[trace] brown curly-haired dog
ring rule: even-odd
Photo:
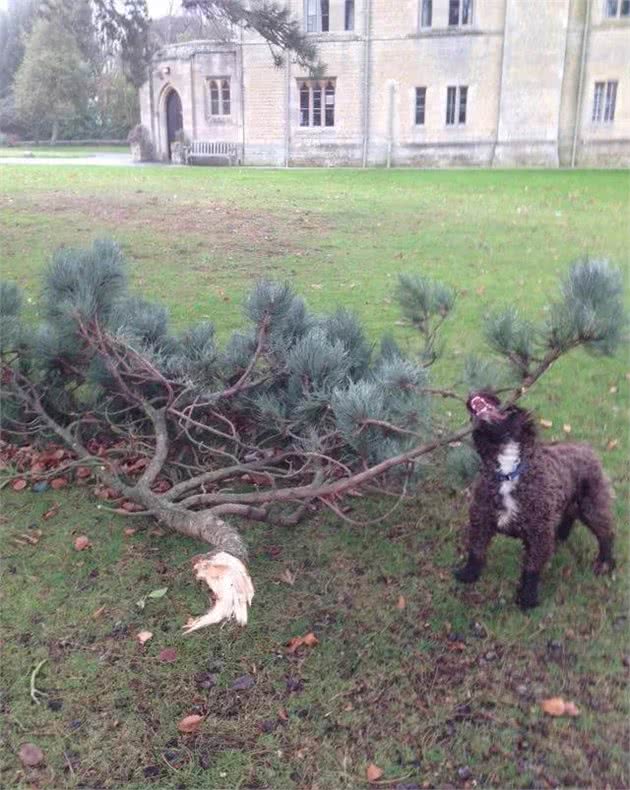
[[[566,540],[576,519],[580,520],[594,533],[600,549],[594,567],[596,573],[611,571],[615,565],[612,553],[614,537],[611,510],[611,490],[598,457],[589,445],[572,443],[541,443],[531,413],[513,405],[503,410],[497,396],[488,390],[471,394],[467,402],[474,428],[473,440],[482,464],[474,489],[469,514],[467,563],[454,573],[458,581],[470,583],[477,581],[485,564],[488,546],[496,533],[522,539],[525,550],[521,581],[517,599],[521,607],[528,608],[538,605],[538,588],[540,573],[553,554],[556,540]]]

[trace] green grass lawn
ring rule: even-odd
[[[22,145],[18,146],[0,146],[0,158],[7,158],[5,157],[17,158],[26,156],[45,159],[56,158],[69,158],[88,157],[100,153],[128,153],[129,149],[127,145],[85,145],[81,146],[67,145],[49,146],[51,145],[41,145],[25,146]]]
[[[224,627],[183,638],[178,627],[206,607],[205,593],[190,583],[189,559],[200,547],[179,536],[159,535],[150,521],[107,514],[85,490],[43,493],[2,491],[2,735],[0,781],[6,787],[353,788],[366,786],[366,768],[372,762],[384,771],[379,787],[627,787],[628,711],[628,436],[630,365],[626,351],[616,359],[593,359],[581,352],[561,360],[526,399],[552,426],[544,436],[558,440],[570,424],[572,438],[591,442],[601,453],[617,494],[618,570],[610,579],[593,576],[594,541],[581,526],[558,552],[544,577],[541,606],[527,617],[512,603],[518,577],[519,545],[504,538],[494,542],[487,571],[475,589],[458,587],[451,579],[466,515],[466,495],[449,487],[438,468],[420,497],[377,526],[355,527],[321,515],[293,530],[244,525],[257,591],[248,628]],[[495,307],[515,302],[533,319],[541,319],[569,262],[584,253],[608,258],[629,270],[628,175],[620,172],[488,171],[275,171],[235,169],[0,167],[0,273],[36,295],[39,274],[55,246],[85,245],[102,236],[116,237],[127,254],[135,287],[169,305],[174,325],[209,317],[224,337],[243,322],[239,303],[257,277],[289,280],[316,310],[342,305],[357,311],[374,340],[386,329],[413,348],[414,338],[400,325],[393,295],[397,272],[421,271],[454,285],[460,294],[455,315],[446,327],[447,353],[434,372],[435,383],[453,384],[463,353],[482,349],[481,318]],[[539,701],[556,695],[576,703],[579,717],[553,719],[540,712]],[[47,756],[43,768],[23,769],[16,754],[23,742],[35,742]],[[313,630],[320,643],[293,656],[286,651],[288,639]],[[176,723],[191,712],[207,716],[198,734],[180,735]],[[49,695],[37,706],[29,698],[29,677],[44,658],[35,685]],[[382,510],[384,503],[355,504],[356,520]],[[72,543],[78,534],[88,534],[93,548],[76,553]],[[141,610],[136,602],[153,589],[169,589]],[[164,647],[176,649],[176,661],[167,664],[158,657]],[[145,628],[155,635],[142,649],[134,637]],[[35,546],[19,536],[43,531]],[[287,569],[296,575],[293,587],[280,578]],[[460,409],[452,411],[454,426],[466,420]],[[51,519],[42,517],[56,502],[60,511]]]

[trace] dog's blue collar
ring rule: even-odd
[[[519,477],[527,470],[528,466],[527,462],[523,460],[509,473],[506,474],[499,472],[496,473],[496,479],[500,482],[513,481],[518,480]]]

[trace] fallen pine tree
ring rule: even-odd
[[[6,460],[52,440],[77,479],[96,476],[99,496],[116,501],[118,511],[146,514],[169,528],[207,544],[211,551],[193,558],[194,573],[213,590],[214,607],[185,626],[187,632],[231,618],[244,625],[254,590],[246,565],[246,544],[229,519],[238,518],[292,526],[322,506],[345,519],[344,498],[362,490],[394,496],[395,505],[409,492],[422,493],[422,463],[439,448],[454,448],[452,462],[467,467],[475,464],[464,442],[470,427],[448,432],[435,407],[436,397],[463,403],[470,388],[494,386],[507,370],[513,403],[562,355],[581,345],[593,353],[613,354],[625,327],[621,273],[602,261],[581,261],[572,266],[543,325],[532,324],[511,307],[486,321],[486,340],[505,363],[503,371],[474,355],[465,361],[459,389],[434,386],[430,369],[440,354],[439,329],[455,307],[456,291],[420,275],[400,276],[397,297],[407,323],[418,331],[422,347],[414,357],[404,354],[389,336],[372,348],[354,315],[342,310],[326,315],[314,315],[287,285],[259,282],[244,302],[248,328],[235,332],[221,348],[211,324],[202,321],[177,334],[170,329],[166,309],[129,293],[124,261],[116,244],[102,240],[86,250],[60,250],[46,269],[37,325],[21,319],[21,294],[13,283],[0,285],[2,430]],[[37,481],[50,474],[40,452],[23,465]]]

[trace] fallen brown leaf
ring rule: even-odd
[[[159,653],[158,657],[161,662],[168,663],[174,663],[177,659],[177,651],[173,648],[165,648]]]
[[[619,439],[610,439],[607,443],[606,448],[609,452],[613,450],[617,447],[619,443]]]
[[[74,547],[77,551],[81,551],[86,549],[90,547],[91,543],[88,537],[84,535],[81,535],[76,538],[74,542]]]
[[[27,486],[28,484],[26,480],[22,479],[16,479],[11,485],[12,489],[15,491],[20,491],[24,490]]]
[[[44,758],[44,754],[40,748],[34,744],[30,743],[25,743],[20,746],[18,753],[19,759],[25,767],[35,767],[43,762]]]
[[[54,517],[58,512],[60,507],[58,503],[54,503],[52,507],[47,510],[43,515],[43,520],[48,520]]]
[[[150,640],[153,636],[152,632],[148,631],[141,631],[136,635],[136,639],[138,640],[141,645],[143,645]]]
[[[302,646],[303,642],[301,637],[295,637],[291,638],[287,644],[287,652],[294,655],[298,648]]]
[[[541,418],[539,421],[540,425],[545,428],[549,429],[553,426],[553,422],[550,420],[546,420],[548,419]]]
[[[563,431],[568,434],[571,433],[572,428],[570,424],[569,425],[568,423],[563,425]]]
[[[314,633],[310,632],[302,637],[298,636],[291,639],[287,644],[287,652],[294,655],[301,646],[313,647],[318,644],[318,640]]]
[[[92,618],[95,619],[99,619],[105,611],[106,610],[106,606],[101,606],[101,607],[94,611],[93,615],[92,613]]]
[[[50,485],[53,490],[60,490],[68,485],[67,479],[60,477],[52,479]]]
[[[544,700],[541,703],[542,710],[547,714],[551,716],[558,717],[564,715],[565,706],[564,699],[557,697]]]
[[[400,595],[397,602],[396,607],[396,608],[400,610],[404,610],[406,606],[406,600],[404,596]]]
[[[197,732],[204,720],[203,716],[196,714],[192,714],[185,717],[178,723],[177,727],[180,732],[187,734]]]
[[[294,586],[297,577],[296,573],[292,572],[287,568],[279,575],[279,580],[284,582],[290,586]]]
[[[368,782],[372,783],[378,781],[383,775],[383,770],[374,764],[370,763],[367,768],[366,775]]]
[[[554,717],[569,716],[574,717],[579,715],[579,710],[573,702],[565,702],[561,697],[555,697],[541,701],[541,709],[547,714]]]
[[[134,528],[129,527],[124,529],[124,535],[129,537],[135,534],[137,530]]]
[[[119,498],[119,493],[114,489],[110,487],[96,486],[94,490],[94,493],[97,498],[106,500]]]
[[[127,466],[126,471],[129,472],[134,472],[139,471],[145,468],[148,464],[147,458],[142,457]]]
[[[285,722],[288,721],[288,714],[285,708],[280,708],[278,711],[277,715],[278,719]]]

